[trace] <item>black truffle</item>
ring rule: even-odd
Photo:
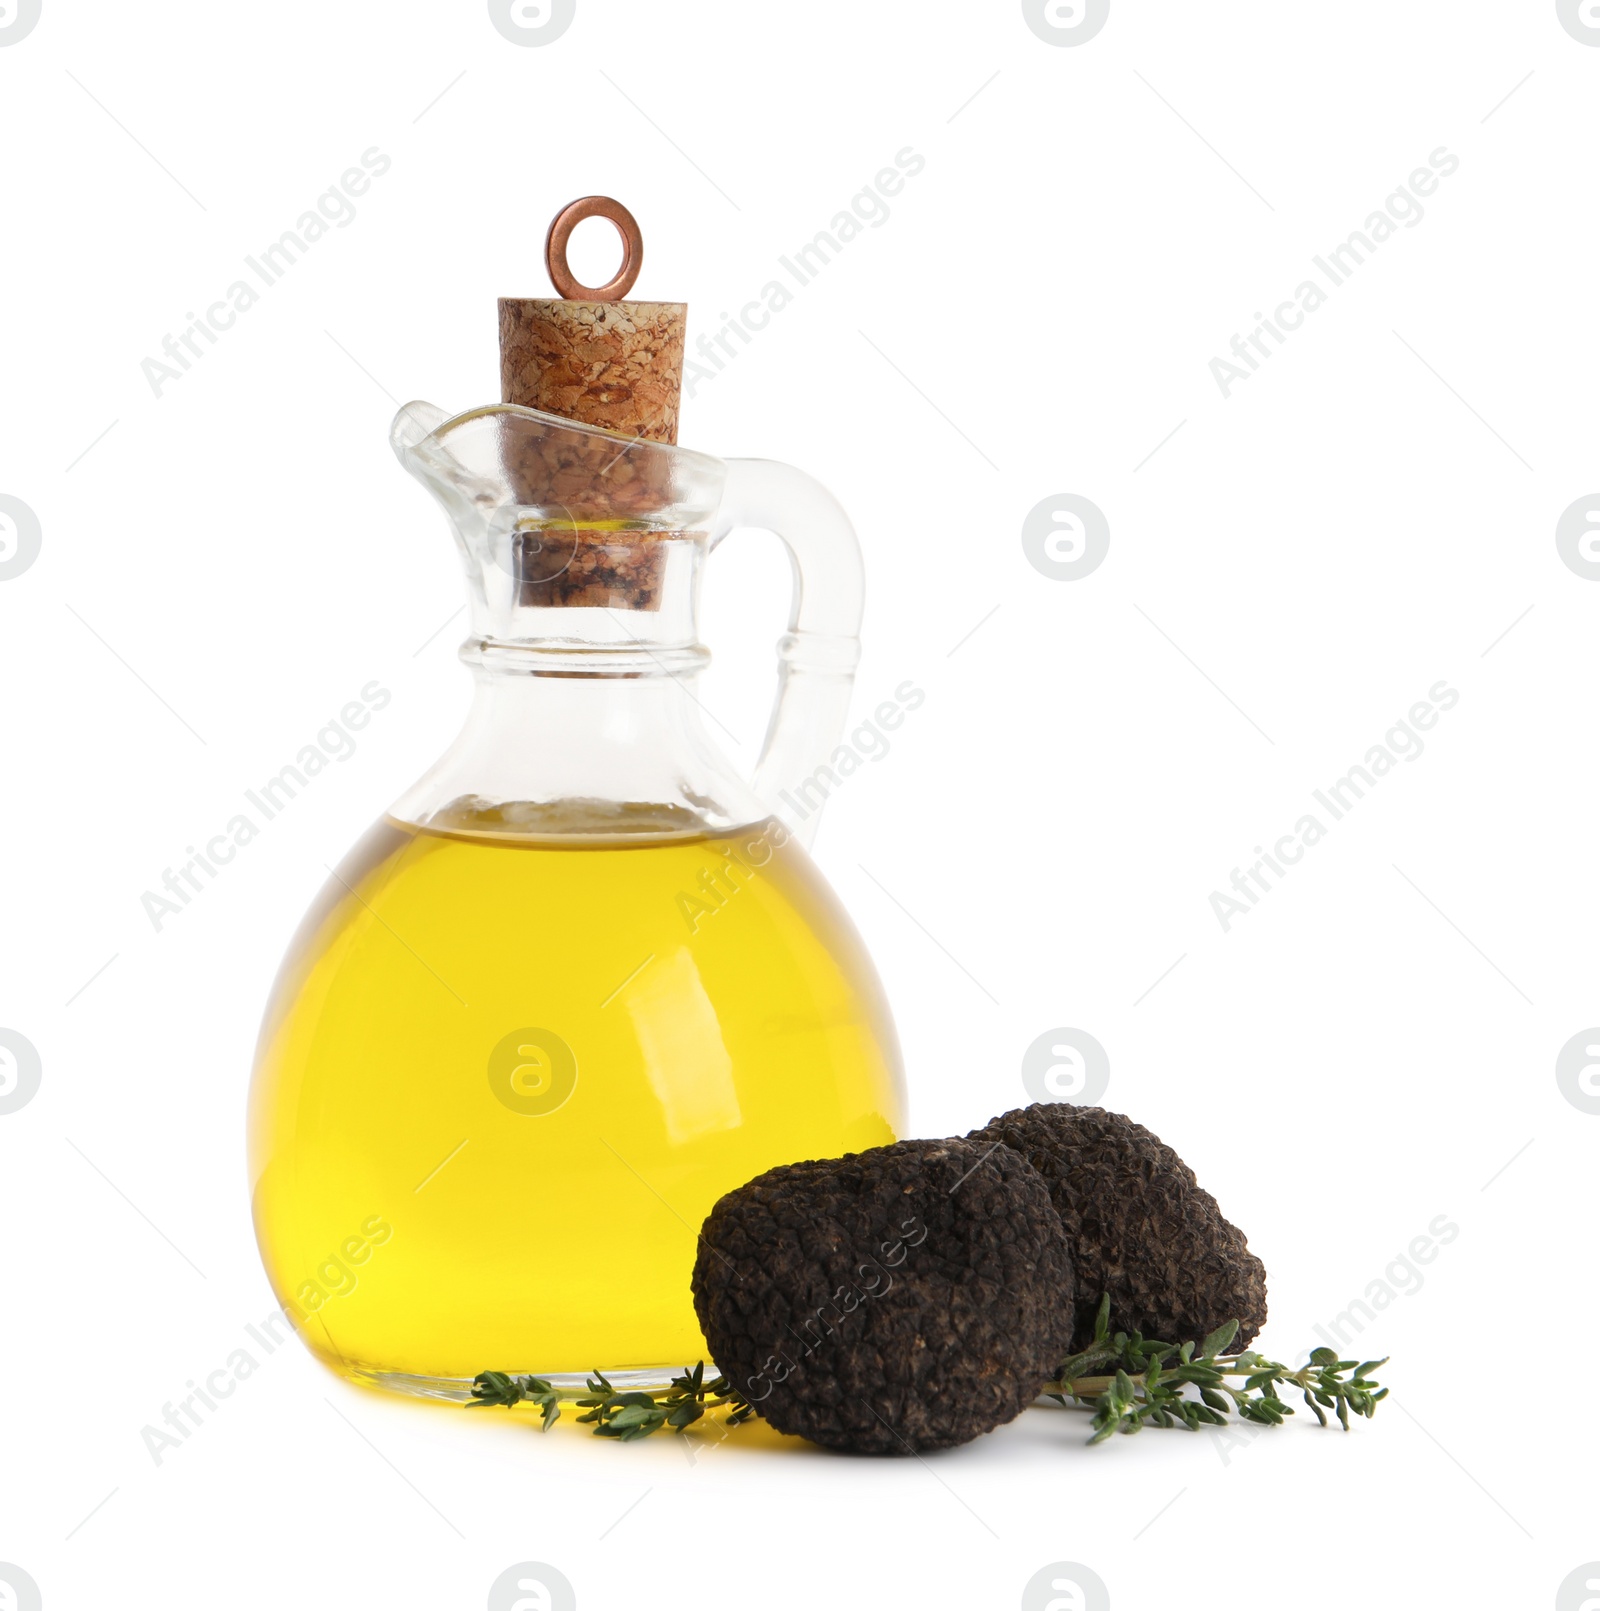
[[[1031,1402],[1067,1351],[1073,1320],[1073,1275],[1062,1226],[1039,1174],[1009,1148],[957,1140],[901,1142],[844,1157],[777,1167],[721,1198],[705,1221],[693,1276],[695,1308],[717,1367],[773,1426],[834,1449],[893,1454],[957,1446],[1014,1418]]]
[[[1001,1115],[967,1138],[981,1146],[1001,1142],[1022,1154],[1044,1178],[1067,1234],[1076,1282],[1076,1328],[1069,1347],[1075,1353],[1089,1346],[1102,1293],[1111,1295],[1110,1327],[1171,1343],[1198,1342],[1222,1323],[1237,1319],[1241,1326],[1230,1351],[1245,1349],[1266,1321],[1265,1268],[1182,1159],[1147,1128],[1098,1107],[1040,1103]]]

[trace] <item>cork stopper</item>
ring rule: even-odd
[[[502,400],[645,440],[676,444],[687,310],[683,303],[624,301],[642,266],[642,239],[634,216],[612,198],[587,197],[564,208],[551,224],[546,243],[546,262],[560,299],[504,298],[499,300]],[[567,247],[574,226],[588,217],[605,217],[617,227],[624,244],[624,260],[616,276],[603,287],[590,288],[576,281],[567,264]]]
[[[553,220],[546,239],[546,263],[559,298],[501,298],[498,303],[502,401],[560,416],[628,439],[676,445],[687,307],[681,303],[624,301],[642,266],[642,236],[631,212],[610,197],[590,196],[567,205]],[[507,441],[505,469],[523,503],[560,506],[560,518],[530,523],[519,541],[530,555],[545,554],[544,571],[534,562],[523,573],[521,594],[524,604],[578,605],[649,610],[659,609],[667,537],[687,535],[656,526],[649,517],[672,503],[671,467],[666,454],[628,454],[626,441],[565,433],[545,439]],[[579,283],[567,263],[567,246],[574,226],[590,216],[608,219],[621,235],[625,257],[615,277],[601,288]],[[563,556],[559,574],[547,574],[551,553]]]
[[[499,300],[502,401],[560,415],[588,425],[651,441],[676,444],[684,347],[685,305],[673,303],[503,298]]]

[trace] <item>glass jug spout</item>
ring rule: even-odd
[[[396,809],[415,822],[467,795],[490,800],[515,782],[519,800],[552,801],[552,789],[597,783],[559,775],[580,750],[591,763],[610,761],[609,800],[616,806],[646,803],[619,798],[631,768],[636,789],[646,782],[653,754],[662,773],[681,772],[671,790],[657,776],[654,804],[701,810],[712,830],[779,815],[808,844],[818,822],[816,777],[824,772],[847,718],[863,603],[861,556],[849,519],[824,488],[798,470],[766,460],[725,460],[667,444],[634,438],[516,405],[494,405],[451,417],[428,403],[413,402],[396,415],[390,441],[403,466],[431,492],[449,519],[467,575],[473,623],[462,653],[479,677],[479,701],[460,742]],[[710,657],[698,640],[696,612],[702,561],[729,532],[742,526],[770,530],[787,545],[795,586],[787,631],[779,641],[779,687],[753,786],[737,779],[704,730],[692,681]],[[501,775],[489,794],[468,775],[483,770],[514,707],[534,721],[545,776],[509,778],[503,744],[491,770]],[[658,691],[534,693],[525,679],[658,685]]]

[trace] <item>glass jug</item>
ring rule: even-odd
[[[903,1128],[898,1045],[881,987],[856,931],[800,843],[817,822],[815,774],[840,738],[857,656],[862,594],[860,552],[844,512],[815,481],[778,463],[718,459],[505,404],[455,416],[416,402],[399,411],[391,440],[402,463],[444,506],[466,567],[473,626],[461,653],[476,679],[474,703],[459,739],[346,856],[294,938],[265,1013],[252,1089],[249,1164],[257,1239],[275,1293],[316,1355],[349,1378],[425,1395],[464,1397],[474,1374],[489,1367],[572,1380],[595,1368],[638,1382],[705,1356],[688,1289],[699,1226],[718,1196],[774,1165],[889,1143]],[[704,556],[737,525],[776,531],[793,555],[795,594],[771,723],[754,783],[743,782],[706,736],[694,687],[709,654],[696,640],[696,598]],[[775,804],[804,800],[802,826],[785,827]]]

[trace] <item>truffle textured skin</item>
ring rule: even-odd
[[[1179,1155],[1149,1130],[1126,1117],[1097,1107],[1041,1103],[1007,1112],[967,1138],[982,1145],[1003,1143],[1022,1154],[1043,1177],[1067,1234],[1076,1280],[1076,1326],[1069,1350],[1075,1353],[1089,1347],[1102,1294],[1111,1293],[1111,1330],[1133,1332],[1168,1343],[1198,1342],[1225,1321],[1237,1319],[1241,1327],[1229,1351],[1245,1349],[1267,1320],[1265,1268]]]
[[[717,1367],[775,1428],[841,1451],[900,1454],[959,1445],[1014,1418],[1031,1402],[1066,1352],[1073,1324],[1073,1273],[1062,1226],[1039,1174],[1011,1149],[958,1140],[901,1142],[844,1157],[777,1167],[721,1198],[705,1221],[692,1281],[696,1311]]]

